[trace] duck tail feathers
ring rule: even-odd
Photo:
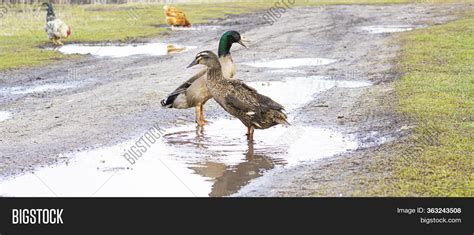
[[[169,96],[164,99],[162,99],[160,103],[161,103],[162,106],[167,108],[171,108],[173,107],[173,103],[179,94],[177,94]]]

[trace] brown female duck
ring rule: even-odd
[[[187,67],[191,67],[197,64],[201,64],[207,66],[207,70],[206,85],[210,93],[220,106],[224,108],[227,112],[236,117],[247,127],[247,138],[252,141],[254,129],[266,129],[278,124],[285,124],[289,125],[286,114],[283,112],[284,107],[266,96],[260,94],[254,89],[248,86],[241,81],[225,79],[222,71],[222,67],[217,56],[212,51],[204,51],[197,54],[194,61]]]

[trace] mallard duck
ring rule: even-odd
[[[225,79],[223,75],[222,67],[217,56],[212,51],[204,51],[197,54],[193,62],[187,68],[200,64],[207,66],[207,75],[205,83],[210,93],[219,105],[230,114],[239,119],[247,128],[247,139],[253,140],[254,129],[266,129],[279,124],[284,124],[289,125],[286,114],[284,112],[284,107],[270,98],[260,94],[254,89],[250,87],[241,81]]]
[[[166,23],[171,26],[176,26],[191,27],[192,25],[186,17],[183,11],[179,10],[178,9],[174,7],[164,6],[163,8],[166,18]]]
[[[63,45],[62,41],[60,40],[70,36],[72,32],[71,28],[67,25],[61,20],[57,18],[56,18],[53,7],[51,3],[43,3],[42,5],[47,7],[46,23],[45,28],[44,28],[48,35],[48,38],[56,45]]]
[[[196,107],[196,123],[200,126],[204,125],[207,122],[204,118],[204,111],[203,106],[212,97],[207,88],[205,83],[206,73],[207,69],[204,69],[192,77],[161,101],[161,105],[168,108],[186,109],[192,107]],[[219,59],[222,69],[224,77],[230,79],[235,75],[235,66],[230,51],[233,43],[238,43],[246,48],[246,45],[242,42],[247,40],[235,31],[226,31],[220,39],[218,50]]]

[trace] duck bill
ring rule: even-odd
[[[198,64],[196,60],[195,59],[192,63],[191,61],[191,65],[190,63],[186,68],[189,68],[194,66]]]
[[[248,48],[244,43],[250,42],[251,41],[246,38],[247,37],[242,36],[240,41],[236,42],[246,48]]]
[[[241,39],[240,41],[236,42],[246,48],[248,48],[243,42]]]

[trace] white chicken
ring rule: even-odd
[[[61,42],[61,38],[62,39],[68,38],[71,34],[72,33],[71,28],[67,25],[61,20],[57,18],[56,18],[53,7],[51,3],[43,3],[43,6],[46,6],[47,8],[46,23],[45,30],[48,34],[48,38],[56,45],[62,45],[64,44]]]

